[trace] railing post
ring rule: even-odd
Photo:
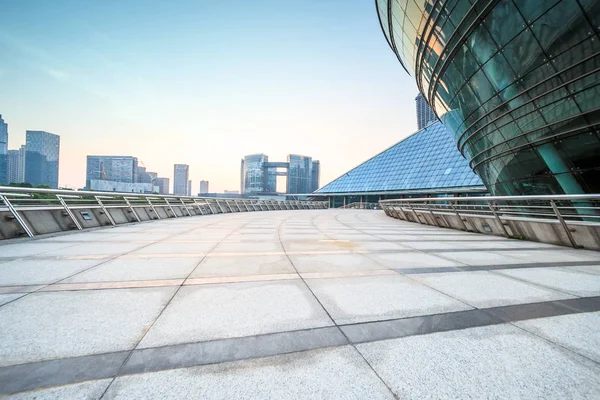
[[[411,203],[410,202],[408,203],[409,207],[413,213],[418,223],[423,224],[418,216],[418,215]]]
[[[58,200],[59,200],[68,216],[69,216],[79,231],[80,230],[84,229],[82,227],[74,215],[71,211],[68,206],[64,200],[63,196],[67,197],[68,196],[66,195],[61,195],[57,194],[55,195]],[[73,196],[78,198],[81,196]]]
[[[510,237],[510,236],[500,217],[495,209],[495,207],[492,203],[491,201],[487,201],[488,206],[493,214],[496,220],[500,226],[506,238]]]
[[[104,205],[101,200],[101,198],[113,198],[109,196],[94,196],[96,200],[100,206],[102,210],[109,220],[109,221],[114,227],[116,224],[112,217],[109,213],[107,209]]]
[[[149,197],[146,197],[147,202],[148,202],[151,207],[152,211],[153,211],[157,218],[158,219],[160,220],[161,218],[156,209],[154,205],[151,201]]]
[[[549,201],[555,213],[557,218],[562,226],[573,248],[580,248],[583,246],[580,246],[576,243],[568,226],[566,222],[562,216],[559,210],[554,201],[555,200],[551,200]]]
[[[174,218],[178,218],[178,217],[175,212],[168,200],[169,199],[165,197],[164,199],[168,207],[172,213]]]
[[[186,211],[188,215],[189,216],[191,217],[192,216],[187,206],[183,200],[184,199],[180,198],[179,199]]]
[[[452,209],[458,218],[465,231],[469,231],[467,227],[465,222],[463,220],[458,211],[451,201],[449,201],[450,208]]]
[[[140,218],[129,201],[129,198],[125,196],[123,196],[123,198],[128,206],[130,210],[138,222],[142,222]],[[134,198],[132,199],[136,199],[138,198]]]
[[[6,194],[0,193],[0,198],[8,208],[11,213],[29,237],[34,237],[33,233],[25,222],[18,213],[6,196]],[[26,195],[27,198],[30,195]],[[24,197],[26,196],[21,196]]]
[[[217,205],[221,211],[221,213],[225,213],[225,212],[222,207],[218,200],[216,198],[215,201]]]
[[[429,207],[429,203],[426,203],[428,209],[433,219],[433,221],[436,226],[440,227],[440,225],[437,220],[434,213],[433,214],[433,210]]]
[[[195,198],[193,200],[194,204],[196,207],[198,211],[202,215],[204,215],[204,213],[201,206],[197,202]]]

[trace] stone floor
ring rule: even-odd
[[[0,244],[0,394],[17,399],[129,399],[332,398],[336,399],[451,398],[600,398],[600,253],[449,230],[395,220],[376,210],[316,210],[259,212],[172,219]]]

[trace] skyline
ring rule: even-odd
[[[0,110],[9,126],[9,149],[15,149],[25,142],[25,130],[45,130],[61,135],[60,186],[84,187],[87,154],[123,154],[135,156],[157,175],[172,178],[173,164],[189,164],[191,181],[209,180],[213,191],[239,188],[239,159],[247,154],[265,153],[282,160],[288,153],[308,154],[322,162],[321,182],[322,186],[415,131],[414,100],[418,90],[410,77],[405,74],[383,38],[372,3],[329,1],[260,2],[251,6],[240,1],[207,2],[179,1],[174,5],[154,4],[150,7],[138,0],[124,2],[108,1],[93,5],[74,1],[10,3],[5,7],[6,24],[0,27],[0,52],[3,56],[0,79],[5,95],[0,100]]]

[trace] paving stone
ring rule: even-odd
[[[533,269],[526,269],[504,270],[496,271],[496,273],[509,276],[520,279],[568,293],[579,296],[595,296],[600,295],[600,275],[597,276],[564,268],[537,268]]]

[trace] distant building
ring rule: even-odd
[[[173,194],[178,195],[182,195],[182,196],[186,195],[187,191],[189,176],[189,165],[185,164],[174,164],[174,175]]]
[[[314,160],[316,161],[312,161],[311,182],[311,187],[310,192],[313,192],[319,189],[320,181],[320,161]]]
[[[268,156],[264,154],[255,154],[247,156],[241,160],[241,194],[273,194],[277,193],[276,182],[277,184],[277,176],[285,176],[287,180],[286,191],[289,194],[310,193],[317,189],[319,185],[319,175],[320,165],[319,161],[313,161],[311,157],[289,154],[286,162],[269,162]]]
[[[200,189],[199,194],[204,194],[209,193],[209,181],[203,180],[201,181],[200,182]]]
[[[159,188],[158,189],[158,193],[161,194],[169,194],[169,189],[170,179],[168,178],[158,177],[154,179],[154,185]]]
[[[154,193],[159,191],[159,187],[150,183],[139,183],[121,182],[106,180],[91,180],[90,183],[89,190],[98,191],[112,192],[133,193]]]
[[[139,167],[137,158],[130,156],[98,156],[91,155],[87,156],[86,179],[86,187],[91,189],[90,180],[103,180],[126,183],[135,183],[139,182],[138,177]],[[145,168],[142,166],[144,172],[145,174]],[[150,179],[148,181],[144,183],[150,183]]]
[[[11,183],[18,183],[23,182],[18,180],[19,178],[19,150],[8,150],[6,157],[6,171],[7,169],[6,179],[1,182],[10,184]]]
[[[8,183],[8,168],[7,164],[8,144],[8,126],[0,114],[0,183]]]
[[[191,196],[192,190],[192,181],[190,180],[188,180],[187,185],[187,191],[186,195],[189,196]]]
[[[312,188],[313,183],[312,172],[313,161],[311,157],[308,157],[299,155],[289,154],[287,160],[289,164],[287,184],[287,194],[295,194],[310,193],[314,191]]]
[[[238,190],[224,190],[224,194],[233,194],[237,195],[240,194]]]
[[[60,145],[60,136],[58,135],[43,131],[26,131],[26,146],[25,169],[25,182],[32,184],[33,186],[42,185],[48,185],[53,188],[58,188],[59,165]]]
[[[420,92],[416,98],[415,97],[418,129],[419,131],[433,122],[437,121],[437,117],[427,102],[423,95]]]

